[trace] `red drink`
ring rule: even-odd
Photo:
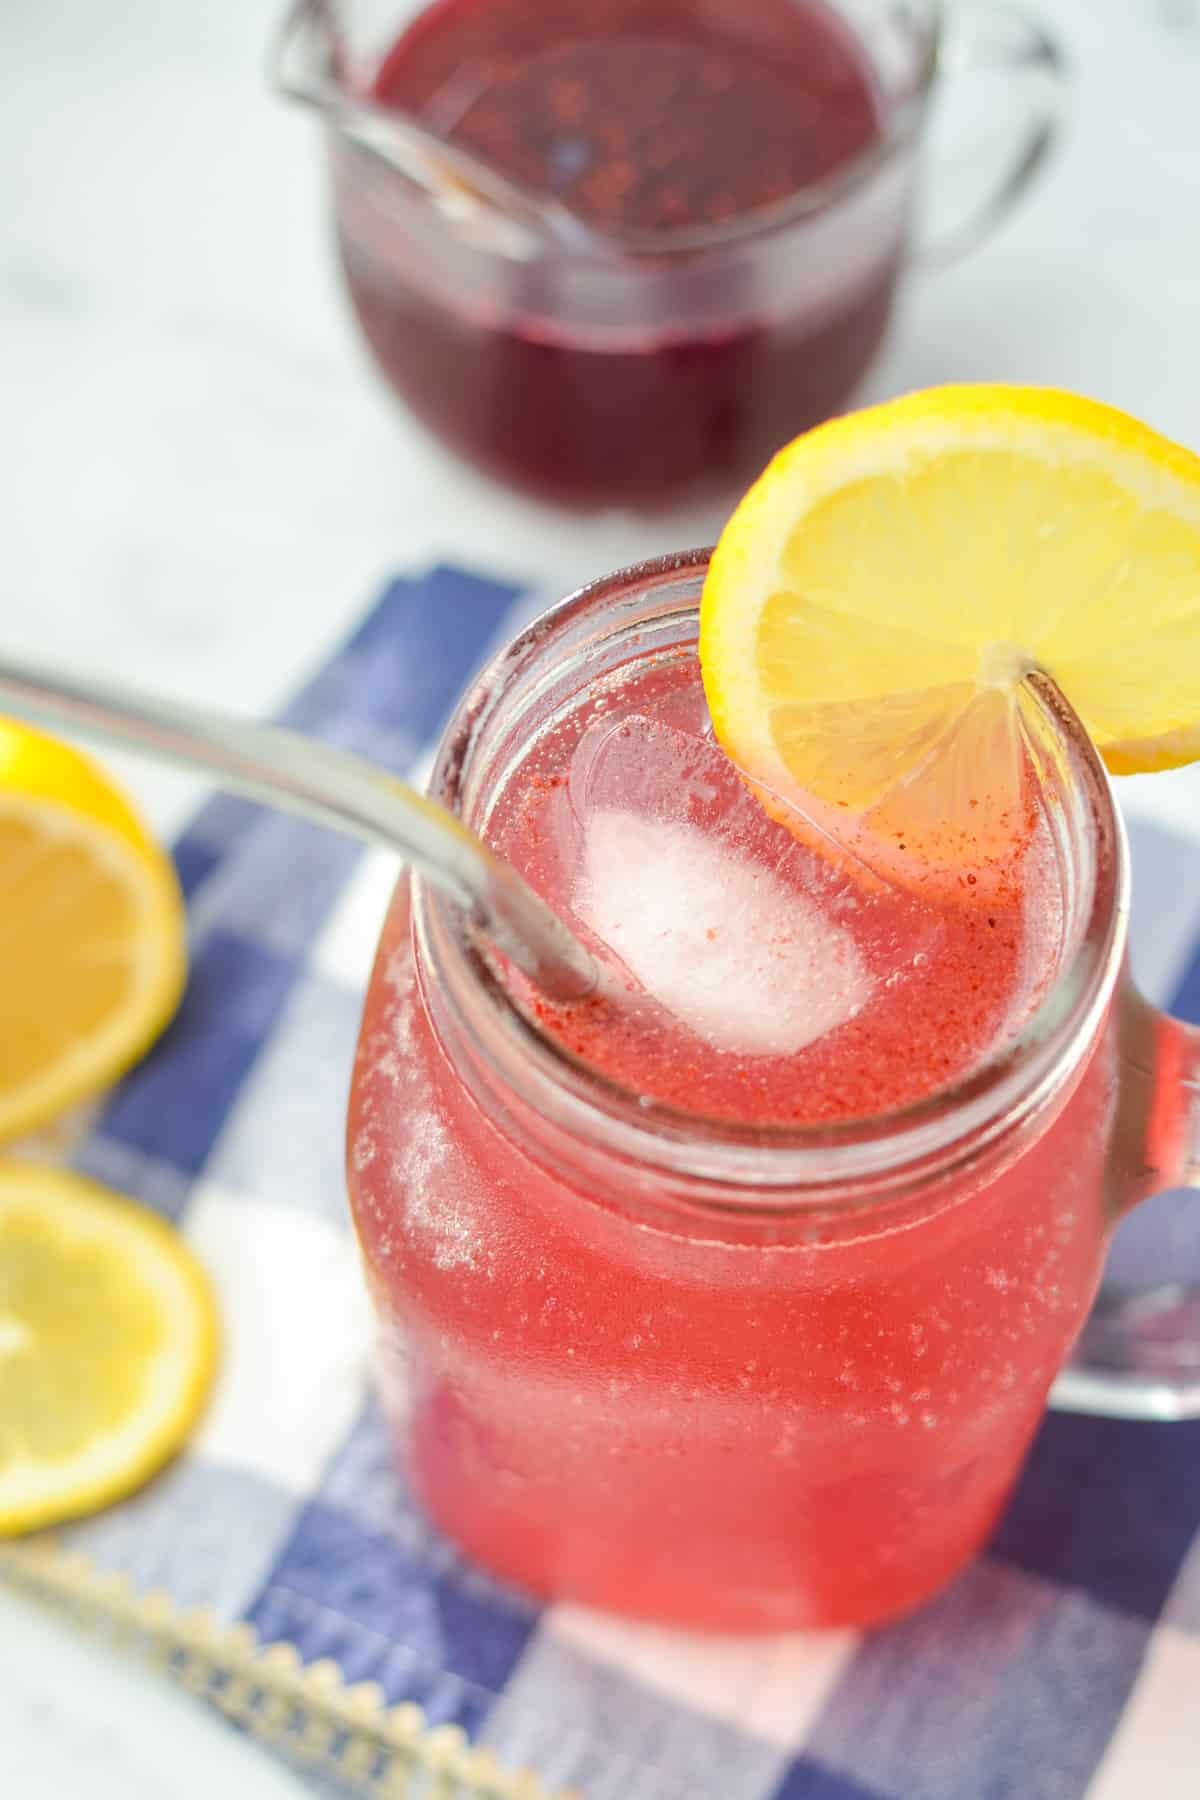
[[[647,234],[656,258],[611,250],[603,257],[541,255],[501,272],[457,270],[449,292],[399,213],[355,221],[349,175],[341,197],[341,242],[353,302],[380,367],[396,390],[451,445],[503,479],[572,505],[660,503],[701,477],[743,482],[786,440],[842,405],[881,339],[897,274],[902,212],[858,223],[853,250],[839,241],[775,246],[787,268],[764,268],[746,251],[714,258],[711,244],[682,249],[680,233],[720,234],[848,169],[882,134],[882,108],[871,63],[844,23],[818,0],[748,0],[735,7],[690,0],[438,0],[403,33],[379,67],[371,92],[378,105],[400,108],[528,190],[564,203],[604,234]]]
[[[1027,1111],[940,1161],[923,1154],[903,1182],[874,1178],[869,1164],[818,1207],[772,1172],[790,1142],[780,1126],[834,1126],[927,1099],[1012,1045],[1072,950],[1061,820],[1030,797],[1029,837],[984,902],[919,899],[840,869],[766,817],[708,736],[693,648],[676,612],[586,649],[594,672],[534,690],[559,625],[512,670],[513,695],[481,715],[458,798],[549,898],[616,950],[631,980],[629,996],[543,1013],[542,1031],[594,1073],[581,1075],[529,1040],[494,994],[476,1010],[431,922],[413,951],[409,887],[402,882],[386,926],[363,1024],[350,1121],[351,1200],[384,1333],[384,1381],[405,1428],[414,1480],[435,1519],[483,1564],[535,1591],[640,1615],[716,1628],[764,1629],[883,1620],[919,1603],[962,1565],[991,1527],[1098,1282],[1108,1222],[1103,1200],[1113,1095],[1113,1043],[1094,1032],[1071,1069]]]

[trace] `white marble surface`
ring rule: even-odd
[[[719,521],[699,514],[649,523],[616,516],[582,524],[512,500],[453,465],[401,419],[366,373],[342,309],[330,259],[315,135],[309,120],[274,103],[263,82],[263,49],[279,0],[105,0],[5,0],[0,10],[0,393],[0,455],[5,521],[0,540],[4,646],[253,711],[268,709],[395,570],[442,553],[562,586],[643,553],[706,539]],[[944,378],[1016,378],[1075,386],[1132,409],[1169,432],[1200,446],[1200,138],[1200,7],[1192,0],[1037,0],[1074,50],[1072,122],[1064,150],[1035,196],[987,247],[952,272],[913,278],[871,395]],[[18,1800],[298,1796],[301,1784],[191,1704],[26,1602],[0,1592],[0,1793]],[[176,823],[192,799],[183,779],[122,765],[160,827]],[[1197,815],[1200,791],[1187,774],[1134,785],[1133,803],[1168,819]]]

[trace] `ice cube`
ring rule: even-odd
[[[859,881],[852,863],[801,839],[767,812],[712,736],[703,704],[662,717],[655,715],[597,716],[576,744],[562,801],[546,842],[579,925],[628,990],[638,989],[713,1046],[738,1055],[790,1055],[855,1015],[878,990],[912,978],[941,932],[936,914],[912,896],[889,890],[874,876]]]
[[[577,820],[582,823],[595,810],[606,807],[629,809],[649,816],[719,822],[731,803],[736,810],[747,797],[732,790],[740,784],[726,755],[707,737],[635,714],[612,720],[600,718],[582,735],[572,757],[568,784],[569,800]]]
[[[783,874],[744,854],[724,835],[711,835],[699,826],[606,806],[589,812],[582,822],[584,853],[573,904],[586,924],[612,950],[650,997],[716,1050],[743,1056],[789,1056],[856,1015],[871,995],[871,980],[850,931]]]

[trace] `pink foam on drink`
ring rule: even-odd
[[[623,1085],[682,1110],[790,1124],[865,1116],[904,1105],[949,1083],[1012,1040],[1036,1005],[1055,966],[1061,927],[1053,849],[1044,819],[1033,823],[981,903],[897,889],[794,833],[767,813],[713,738],[694,670],[650,667],[612,700],[603,690],[545,735],[491,815],[487,834],[559,911],[570,913],[610,960],[618,977],[590,1004],[560,1009],[525,997],[564,1046]]]

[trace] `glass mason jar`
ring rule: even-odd
[[[1150,1191],[1200,1177],[1200,1039],[1149,1009],[1124,977],[1129,872],[1124,837],[1104,772],[1078,723],[1046,684],[1057,750],[1047,799],[1067,912],[1063,951],[1052,989],[1018,1042],[955,1087],[894,1115],[818,1129],[738,1126],[651,1105],[569,1058],[516,1010],[473,949],[458,914],[420,880],[401,879],[384,930],[365,1010],[349,1113],[349,1179],[353,1211],[381,1332],[382,1389],[417,1491],[437,1523],[486,1567],[539,1594],[700,1627],[749,1630],[876,1622],[914,1607],[957,1571],[988,1534],[1093,1302],[1114,1223]],[[693,660],[705,555],[697,552],[598,581],[541,618],[491,663],[450,720],[433,777],[434,795],[479,828],[546,722],[585,700],[607,672],[648,658]],[[1104,1368],[1072,1365],[1059,1391],[1089,1407],[1162,1416],[1200,1409],[1186,1354],[1125,1332],[1117,1358],[1109,1323]]]
[[[413,0],[297,0],[280,40],[276,75],[285,92],[317,107],[324,116],[337,242],[353,309],[379,372],[408,407],[450,447],[505,483],[572,506],[660,506],[705,485],[744,486],[785,441],[844,406],[879,349],[900,275],[915,254],[913,219],[922,141],[935,93],[983,73],[978,96],[1001,120],[1008,157],[940,257],[978,242],[1021,194],[1053,137],[1062,62],[1047,32],[1006,5],[961,8],[948,35],[938,0],[798,0],[799,15],[824,19],[821,54],[852,41],[879,116],[878,134],[842,165],[782,200],[713,224],[601,230],[435,134],[438,107],[486,89],[488,75],[471,51],[424,111],[398,113],[382,103],[379,87],[392,48],[426,6]],[[731,0],[707,0],[702,10],[734,40],[763,26]],[[546,18],[571,16],[566,0],[550,0]],[[656,28],[655,0],[642,0],[648,32]]]

